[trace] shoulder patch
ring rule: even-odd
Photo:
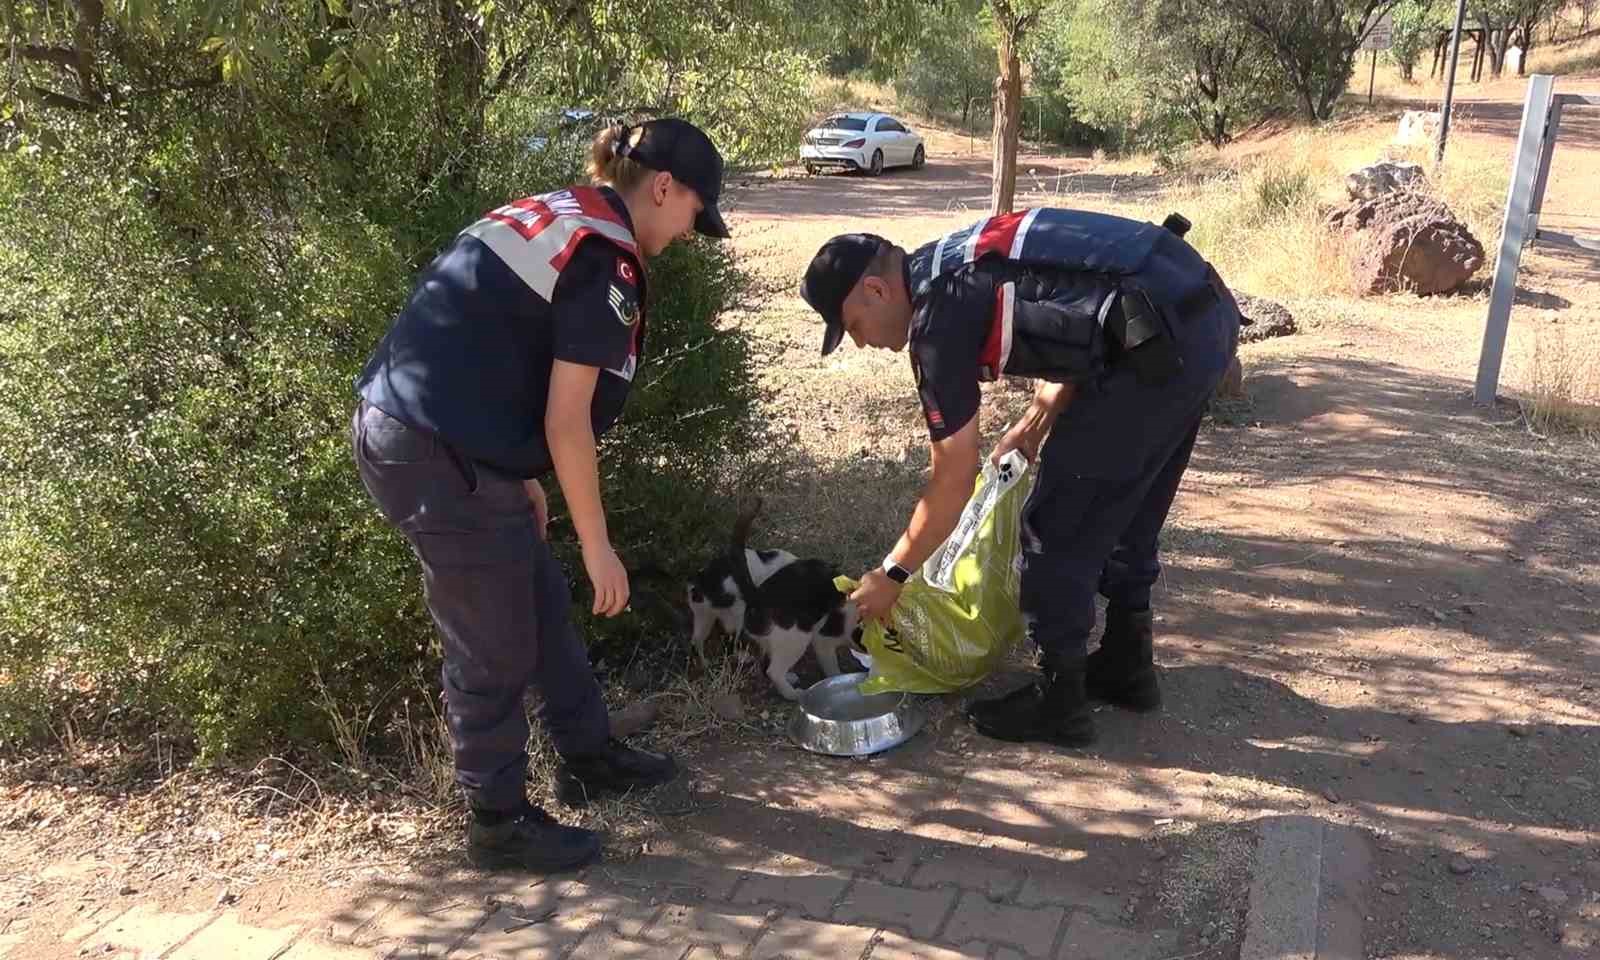
[[[632,264],[625,258],[619,257],[617,261],[617,274],[620,279],[626,283],[632,285],[636,285],[637,281],[636,272]]]
[[[613,280],[608,291],[608,303],[619,322],[626,326],[634,326],[639,318],[638,294],[636,288]]]

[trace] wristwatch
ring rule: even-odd
[[[911,572],[897,563],[891,555],[884,557],[881,568],[890,579],[899,584],[904,584],[909,580]]]

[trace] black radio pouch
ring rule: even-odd
[[[1157,309],[1141,292],[1124,290],[1118,297],[1117,309],[1111,310],[1107,318],[1107,332],[1120,348],[1121,362],[1133,371],[1138,382],[1145,386],[1162,386],[1174,380],[1182,371],[1183,359],[1165,313]]]

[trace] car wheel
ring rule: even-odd
[[[925,165],[926,160],[924,149],[922,145],[918,145],[915,151],[911,167],[915,170],[921,170]]]
[[[816,175],[818,171],[817,165],[810,163],[806,163],[804,166],[805,172],[809,175]]]
[[[881,150],[877,150],[873,154],[871,159],[870,172],[874,177],[882,174],[884,167],[883,155]]]

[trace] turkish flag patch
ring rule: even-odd
[[[633,265],[623,258],[619,258],[617,262],[617,274],[621,279],[629,284],[637,285],[636,274]]]

